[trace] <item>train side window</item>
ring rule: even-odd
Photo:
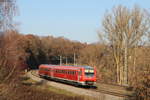
[[[75,74],[77,74],[77,71],[75,71]]]
[[[72,74],[72,71],[70,71],[70,74]]]
[[[72,71],[73,76],[74,75],[74,71]]]
[[[72,71],[70,71],[70,74],[72,74]]]

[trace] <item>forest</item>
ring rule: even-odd
[[[132,87],[135,92],[136,98],[135,100],[148,100],[150,96],[150,41],[150,17],[148,12],[137,6],[133,7],[132,9],[119,5],[112,9],[112,11],[106,13],[102,22],[102,27],[98,33],[99,37],[99,42],[89,44],[76,41],[70,40],[64,37],[45,36],[41,36],[33,35],[35,33],[26,34],[21,34],[16,28],[13,22],[13,18],[16,12],[16,0],[9,0],[9,3],[4,5],[2,2],[0,5],[0,41],[0,85],[1,89],[0,94],[0,99],[9,100],[6,96],[9,90],[10,85],[12,90],[15,89],[18,83],[20,87],[20,82],[19,78],[25,70],[26,69],[38,69],[39,64],[60,64],[60,62],[65,65],[89,65],[97,68],[97,73],[98,82],[113,84],[125,85]],[[36,92],[37,94],[40,93],[28,87],[28,90],[20,91],[23,92],[29,91],[32,93]],[[21,88],[17,88],[17,92],[21,90]],[[64,100],[66,100],[68,97],[64,97]],[[76,98],[70,98],[73,100]],[[13,100],[19,100],[18,98]],[[10,99],[12,96],[10,94]],[[28,98],[25,99],[28,100]],[[77,99],[80,100],[80,98]]]

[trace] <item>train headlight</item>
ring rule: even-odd
[[[88,73],[89,71],[90,70],[85,70],[85,73]]]
[[[90,73],[94,73],[94,70],[89,70]]]

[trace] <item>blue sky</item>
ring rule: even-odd
[[[126,6],[130,8],[134,6],[136,4],[140,6],[141,8],[145,8],[149,10],[150,6],[150,0],[18,0],[17,2],[19,9],[19,15],[15,19],[17,23],[21,23],[19,25],[19,31],[24,34],[29,34],[29,33],[38,35],[43,36],[51,35],[57,37],[62,36],[67,38],[71,40],[75,40],[77,41],[91,43],[99,41],[97,34],[97,32],[100,28],[100,27],[105,11],[110,9],[120,4]]]

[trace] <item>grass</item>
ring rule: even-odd
[[[26,78],[23,78],[26,80],[22,80],[22,84],[28,86],[30,86],[38,91],[43,91],[49,93],[57,94],[58,95],[62,95],[66,97],[77,98],[79,98],[79,100],[81,99],[82,100],[94,100],[96,99],[88,96],[83,95],[79,95],[65,90],[64,89],[60,89],[55,87],[46,85],[41,83],[40,85],[39,82],[37,82],[29,78],[30,79]],[[27,76],[22,76],[25,77]]]

